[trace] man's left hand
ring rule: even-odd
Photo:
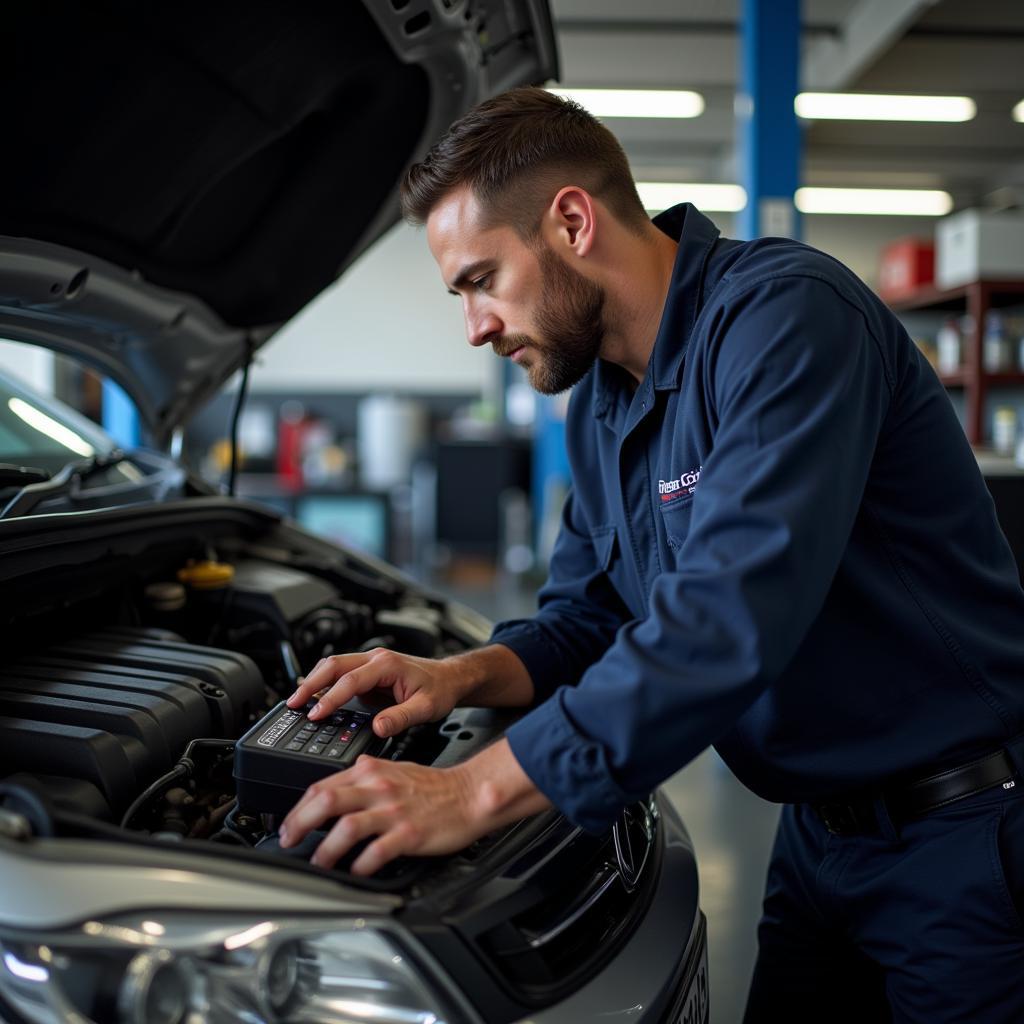
[[[288,814],[279,831],[282,848],[296,845],[311,831],[330,819],[339,818],[313,854],[312,864],[329,869],[359,841],[376,836],[352,863],[352,874],[369,875],[401,855],[437,855],[455,852],[497,827],[551,806],[522,770],[504,739],[467,761],[453,768],[437,769],[404,762],[390,762],[362,755],[352,767],[313,784]]]

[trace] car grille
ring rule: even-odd
[[[491,926],[477,935],[475,944],[494,972],[528,1005],[546,1003],[561,997],[585,982],[611,958],[631,933],[646,909],[657,872],[658,839],[656,811],[652,802],[641,802],[626,809],[610,833],[598,838],[579,833],[559,854],[550,858],[506,906],[501,920],[495,921],[495,908],[491,907]]]

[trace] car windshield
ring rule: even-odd
[[[60,401],[43,396],[6,373],[0,373],[0,463],[40,469],[53,474],[69,462],[97,455],[107,455],[116,448],[114,441],[99,427]]]

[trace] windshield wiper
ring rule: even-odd
[[[0,488],[17,487],[23,487],[27,485],[50,480],[50,473],[41,469],[9,463],[0,463]]]
[[[22,487],[0,512],[0,519],[10,518],[27,515],[41,502],[49,498],[70,493],[89,477],[97,472],[105,470],[126,460],[128,456],[119,449],[105,455],[97,455],[67,463],[51,477],[44,474],[41,478]],[[39,470],[29,471],[42,474]]]

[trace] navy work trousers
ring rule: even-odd
[[[769,869],[763,917],[759,927],[759,950],[744,1024],[775,1024],[779,1021],[850,1022],[892,1021],[896,1024],[1021,1024],[1024,1016],[1024,785],[1019,778],[1010,789],[996,786],[896,828],[883,816],[877,835],[832,836],[806,804],[784,807]]]

